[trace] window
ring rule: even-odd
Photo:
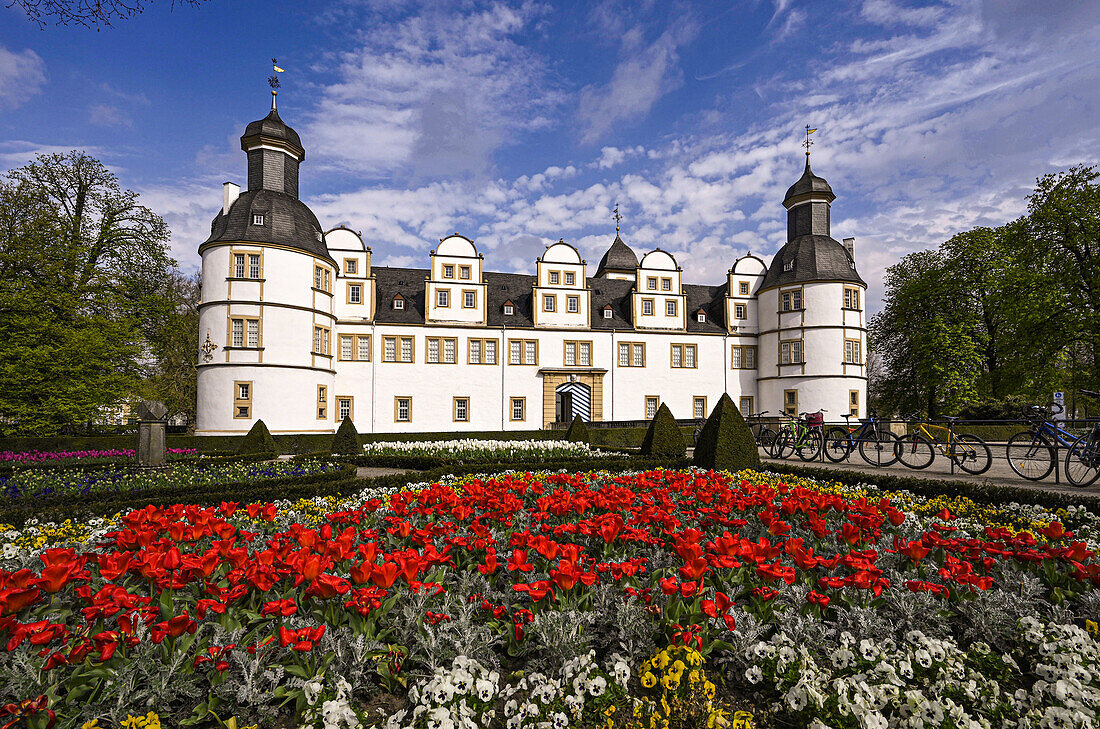
[[[411,397],[395,397],[394,414],[395,422],[411,422]]]
[[[257,279],[261,277],[260,254],[249,254],[248,259],[249,262],[248,277],[253,279]]]
[[[754,369],[756,366],[756,346],[738,345],[731,346],[731,368],[736,369]]]
[[[232,322],[232,346],[239,347],[244,347],[244,320],[240,319],[234,319]]]
[[[405,307],[405,302],[403,298],[399,295],[395,295],[392,304],[394,310],[403,310]]]
[[[799,413],[798,404],[798,390],[784,390],[784,412],[792,417],[796,417]]]
[[[671,278],[661,278],[661,287],[663,291],[671,291]]]
[[[370,361],[370,335],[340,335],[340,344],[339,359],[343,361]]]
[[[658,396],[645,396],[645,419],[650,420],[654,418],[660,405]]]
[[[673,317],[677,316],[678,308],[676,300],[671,300],[666,300],[666,317]]]
[[[550,271],[548,275],[550,285],[559,285],[560,273],[556,271]]]
[[[803,362],[802,355],[802,340],[790,340],[780,342],[780,364],[800,364]]]
[[[858,390],[850,390],[849,395],[849,406],[850,416],[856,418],[860,417],[860,394]]]
[[[338,396],[336,399],[337,404],[336,419],[340,421],[344,420],[346,418],[354,418],[353,411],[353,398],[346,396]]]
[[[354,337],[350,335],[340,335],[340,342],[339,359],[343,361],[353,360],[354,350]]]
[[[525,397],[513,397],[511,400],[511,421],[525,421]]]
[[[263,226],[265,221],[265,216],[262,214],[252,214],[252,225]]]
[[[244,278],[246,270],[245,265],[246,258],[245,254],[234,254],[234,271],[233,275],[237,278]]]
[[[648,277],[647,280],[647,289],[653,291],[657,290],[657,277]]]
[[[467,265],[459,266],[459,275],[460,279],[465,280],[471,280],[471,267]]]
[[[503,312],[505,316],[510,316],[514,315],[514,305],[510,303],[503,305]]]
[[[357,259],[353,258],[344,258],[344,266],[345,274],[352,275],[357,274]]]
[[[409,363],[413,361],[413,337],[407,337],[385,336],[383,339],[383,362],[398,362]]]
[[[567,272],[564,274],[565,280],[565,285],[570,286],[575,286],[575,273],[571,272]]]
[[[781,312],[802,310],[802,292],[800,288],[794,290],[782,292],[781,297]]]
[[[754,403],[754,398],[751,396],[742,396],[739,400],[739,409],[742,415],[745,416],[751,415],[755,412]]]
[[[575,313],[579,312],[579,297],[575,296],[567,296],[567,311],[571,313]]]
[[[233,417],[236,419],[246,419],[251,417],[252,397],[253,392],[252,381],[234,381],[234,388]]]
[[[844,289],[844,301],[843,308],[847,309],[860,310],[860,290],[856,288],[846,287]]]
[[[620,367],[645,367],[645,344],[632,342],[619,342],[618,361]]]
[[[564,346],[564,364],[570,366],[591,366],[591,352],[592,342],[565,341]]]
[[[648,316],[653,315],[653,311],[654,301],[651,299],[642,299],[642,314]]]
[[[739,320],[743,320],[747,319],[747,305],[739,303],[734,305],[734,309],[735,319]]]
[[[314,354],[329,355],[329,345],[330,331],[327,327],[314,326],[313,347],[312,351]]]
[[[603,319],[613,319],[613,311],[609,306],[603,310]]]
[[[707,317],[706,312],[700,311],[696,313],[696,318],[699,323],[704,323],[707,321]]]
[[[449,307],[449,289],[439,289],[437,292],[437,307],[440,307],[444,308]]]
[[[363,304],[362,293],[362,284],[353,284],[349,283],[347,287],[348,304]]]
[[[443,278],[450,279],[454,279],[454,265],[447,264],[443,266]]]
[[[693,418],[698,419],[704,419],[707,415],[707,410],[706,408],[707,404],[706,397],[697,396],[693,398]]]
[[[370,335],[359,335],[356,337],[357,341],[357,359],[360,361],[370,361],[371,357],[371,339]]]
[[[671,347],[671,366],[674,368],[696,368],[696,363],[697,347],[693,344],[673,344]]]
[[[846,339],[844,343],[844,364],[861,364],[861,342],[857,339]]]
[[[476,308],[476,292],[472,291],[463,291],[463,308]]]
[[[453,422],[469,422],[469,397],[453,397]]]
[[[323,385],[318,385],[317,392],[317,419],[322,420],[327,419],[327,387]]]
[[[452,338],[427,337],[426,340],[426,363],[438,363],[455,364],[456,339]]]
[[[509,363],[513,365],[537,365],[537,340],[529,340],[511,339],[509,342]]]
[[[497,354],[498,340],[494,339],[468,339],[468,346],[469,353],[468,360],[470,364],[482,364],[493,365],[497,364]]]
[[[257,318],[233,318],[231,321],[231,346],[236,347],[243,347],[258,348],[260,345],[260,320]]]
[[[750,291],[749,287],[749,283],[742,280],[739,284],[739,295],[744,296],[748,296]]]
[[[544,295],[543,300],[543,312],[554,312],[556,309],[556,296],[550,295]]]
[[[315,269],[314,284],[314,288],[331,293],[331,272],[327,268],[320,266],[316,266]]]
[[[792,271],[794,267],[794,263],[793,260],[785,263],[782,269],[786,272]]]

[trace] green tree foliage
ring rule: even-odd
[[[577,414],[571,423],[566,435],[566,440],[570,442],[577,442],[590,443],[590,435],[586,422]]]
[[[0,337],[5,344],[5,356],[0,367],[0,417],[21,433],[46,435],[57,432],[64,425],[91,421],[139,396],[153,356],[149,343],[157,330],[158,315],[172,308],[169,281],[175,262],[168,256],[168,230],[160,216],[138,203],[136,193],[121,189],[114,175],[99,162],[79,151],[65,154],[41,155],[33,163],[11,171],[0,183]]]
[[[152,358],[148,368],[149,374],[142,389],[146,398],[163,402],[172,416],[181,415],[193,422],[195,414],[197,382],[196,371],[199,354],[199,305],[201,298],[201,282],[199,274],[188,274],[173,270],[167,279],[159,310],[151,312],[149,347]]]
[[[727,470],[733,472],[748,468],[760,469],[761,464],[757,447],[750,428],[728,394],[723,394],[705,423],[699,435],[693,455],[693,463],[699,467],[717,470]]]
[[[652,420],[642,442],[641,449],[642,455],[682,458],[685,453],[685,445],[683,435],[667,405],[662,404]]]
[[[278,453],[278,447],[266,424],[261,419],[256,421],[252,427],[242,440],[237,449],[237,454],[241,455],[262,454],[270,454],[274,455]]]
[[[363,451],[362,443],[359,434],[350,417],[345,417],[334,436],[332,441],[331,452],[336,454],[347,455],[361,455]]]

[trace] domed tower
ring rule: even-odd
[[[612,244],[600,260],[595,276],[613,279],[634,281],[636,274],[639,263],[637,255],[621,238],[617,233]]]
[[[202,261],[197,408],[197,434],[236,434],[247,432],[256,419],[263,419],[272,432],[331,432],[334,367],[335,291],[339,268],[327,250],[321,226],[312,211],[298,199],[299,166],[306,156],[298,134],[281,120],[273,99],[269,115],[247,125],[240,144],[247,157],[247,190],[242,193],[234,183],[224,183],[222,208],[212,222],[210,237],[198,247]]]
[[[811,170],[808,153],[803,175],[788,190],[783,202],[788,214],[787,242],[774,257],[759,285],[759,409],[794,413],[827,409],[826,419],[838,420],[851,411],[861,418],[866,415],[866,323],[864,305],[866,285],[857,272],[852,248],[830,237],[831,204],[836,197],[827,181]]]

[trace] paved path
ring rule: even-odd
[[[412,469],[366,466],[359,466],[356,470],[356,478],[369,478],[383,476],[402,474],[408,473]]]

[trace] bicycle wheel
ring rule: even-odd
[[[980,438],[972,434],[960,433],[954,433],[954,441],[949,450],[949,455],[962,470],[974,475],[984,474],[991,466],[991,452],[987,444]]]
[[[770,455],[777,435],[775,431],[768,428],[764,428],[758,432],[756,440],[758,447],[762,448],[765,452]]]
[[[809,432],[804,437],[795,449],[800,459],[807,462],[816,460],[820,456],[822,445],[822,435],[820,429],[815,427]]]
[[[1017,475],[1029,480],[1038,481],[1050,474],[1054,466],[1055,458],[1055,453],[1048,440],[1041,435],[1030,432],[1022,432],[1013,436],[1006,445],[1006,453],[1010,466]]]
[[[789,458],[793,454],[795,450],[793,433],[788,430],[784,430],[777,434],[777,436],[773,444],[771,454],[773,458],[780,459],[784,459]]]
[[[898,437],[897,442],[898,461],[904,466],[918,470],[926,468],[932,464],[935,458],[935,452],[932,442],[924,436],[917,433],[911,433]]]
[[[848,458],[853,450],[852,443],[849,437],[849,432],[846,428],[839,426],[833,426],[826,431],[824,445],[826,458],[833,462],[840,462]]]
[[[893,465],[898,459],[896,444],[898,439],[892,432],[880,430],[868,434],[860,438],[858,447],[861,457],[871,465],[879,467]]]
[[[1064,470],[1067,480],[1073,485],[1079,487],[1086,487],[1095,482],[1100,475],[1100,443],[1093,441],[1091,432],[1084,434],[1076,439],[1067,450],[1064,465]]]

